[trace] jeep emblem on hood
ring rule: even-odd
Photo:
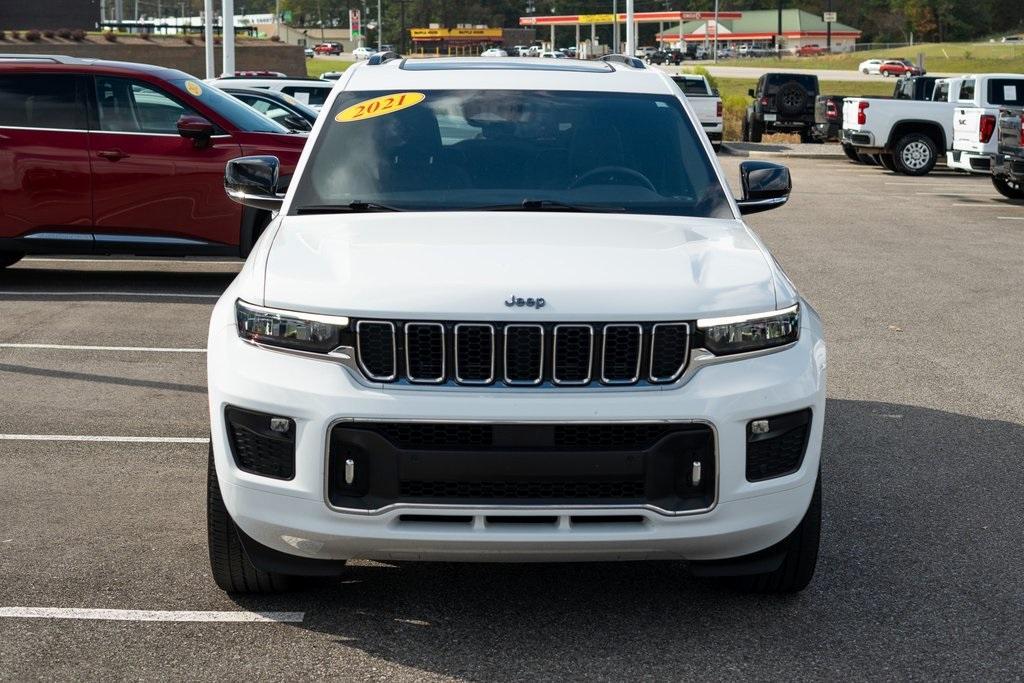
[[[546,302],[544,298],[539,297],[535,298],[528,298],[518,297],[513,294],[504,302],[507,307],[522,307],[524,306],[539,309],[545,306]]]

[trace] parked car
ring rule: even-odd
[[[5,55],[0,65],[0,138],[8,172],[0,175],[0,265],[10,265],[26,253],[65,254],[201,254],[246,255],[269,219],[269,211],[241,209],[221,195],[225,162],[242,155],[265,154],[279,157],[282,178],[290,175],[306,140],[228,95],[180,71],[155,66],[59,56]]]
[[[307,58],[311,58],[315,57],[316,54],[313,48],[307,48],[309,47],[305,48],[304,49],[304,56]]]
[[[221,89],[289,130],[297,132],[309,132],[317,117],[317,112],[289,95],[273,90],[224,85]]]
[[[881,59],[869,59],[862,62],[858,65],[858,70],[864,74],[872,74],[877,75],[881,72],[879,70],[885,60]]]
[[[777,132],[798,133],[803,141],[810,141],[815,123],[815,101],[819,93],[819,80],[815,75],[787,73],[766,73],[759,78],[756,88],[747,91],[754,101],[748,107],[742,126],[744,141],[760,142],[764,134]]]
[[[843,103],[848,96],[819,96],[816,103],[816,118],[815,135],[819,140],[842,139]],[[937,82],[942,79],[932,76],[901,77],[895,84],[892,99],[931,101]],[[842,148],[847,157],[856,162],[865,163],[881,163],[889,161],[876,156],[859,153],[849,142],[842,142]]]
[[[509,56],[514,56],[521,57],[528,56],[530,47],[526,45],[517,45],[512,47],[509,51]]]
[[[539,53],[539,57],[544,58],[550,58],[561,59],[568,58],[565,54],[559,51],[543,51]]]
[[[342,54],[344,50],[343,45],[339,42],[328,41],[316,45],[313,49],[316,54],[338,55]]]
[[[541,71],[519,60],[471,60],[472,70],[450,58],[356,66],[325,107],[331,124],[319,127],[284,198],[274,181],[277,163],[265,156],[233,161],[224,172],[227,192],[246,204],[279,209],[269,237],[212,311],[207,347],[211,439],[207,486],[208,542],[213,578],[227,592],[269,592],[284,589],[293,575],[342,573],[349,558],[461,561],[588,561],[631,558],[687,560],[696,574],[730,576],[732,585],[764,593],[791,593],[805,588],[815,571],[821,519],[821,444],[825,420],[826,350],[820,319],[743,220],[744,215],[786,203],[792,183],[786,167],[756,159],[740,163],[741,198],[734,201],[680,91],[661,72],[616,62],[553,63]],[[479,134],[447,140],[438,129],[452,117]],[[536,173],[495,173],[495,161],[515,170],[536,162]]]
[[[937,79],[931,101],[900,100],[876,98],[847,98],[844,104],[843,141],[852,144],[860,154],[879,155],[882,162],[890,170],[909,175],[925,175],[931,172],[939,158],[946,158],[946,152],[953,149],[954,131],[954,110],[970,102],[973,107],[983,108],[990,106],[988,85],[990,80],[1001,80],[1004,76],[997,74],[984,74],[975,76]],[[961,86],[966,79],[974,82],[969,100],[960,101]]]
[[[879,67],[879,71],[880,75],[888,77],[917,76],[926,74],[926,71],[920,67],[905,59],[900,59],[896,60],[888,60],[882,63]]]
[[[333,82],[341,78],[345,72],[343,71],[329,71],[321,74],[319,79]]]
[[[813,130],[813,136],[816,141],[825,142],[838,140],[841,134],[842,126],[842,106],[845,96],[825,95],[819,95],[815,101],[815,124]],[[857,162],[856,156],[849,157]],[[851,155],[847,152],[847,156]]]
[[[981,84],[978,77],[965,77],[958,87],[955,100],[952,149],[946,152],[947,167],[967,172],[989,174],[993,158],[997,154],[1000,140],[996,130],[1000,110],[1006,107],[1024,107],[1024,74],[986,74]],[[986,88],[986,93],[978,93],[978,87]]]
[[[646,56],[647,63],[656,65],[667,64],[679,65],[684,61],[685,57],[682,51],[673,49],[666,51],[658,50]]]
[[[997,123],[998,147],[992,163],[992,181],[996,189],[1007,198],[1024,201],[1024,108],[1016,107],[1008,107],[1000,110]]]
[[[816,44],[804,45],[796,49],[796,55],[799,57],[820,56],[828,53],[827,49]]]
[[[366,60],[374,54],[376,54],[377,50],[373,48],[369,47],[358,47],[353,50],[352,53],[353,58],[357,60]]]
[[[699,120],[705,133],[711,142],[713,148],[716,152],[720,151],[723,137],[723,102],[717,91],[712,88],[705,76],[696,74],[680,74],[672,76],[672,80],[676,83],[686,97]]]
[[[289,95],[305,105],[317,110],[323,105],[334,86],[334,82],[313,78],[283,78],[271,79],[249,78],[218,78],[207,80],[211,84],[220,87],[224,85],[274,90]]]
[[[499,48],[491,48],[484,51],[480,56],[489,58],[498,57],[509,57],[508,53],[504,50]]]

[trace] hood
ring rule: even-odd
[[[573,321],[690,319],[771,310],[776,304],[773,270],[760,246],[739,221],[681,217],[561,213],[497,212],[459,212],[455,213],[397,213],[286,216],[274,239],[267,262],[264,293],[266,306],[331,314],[401,319]],[[544,299],[544,308],[507,307],[504,302],[512,297]]]

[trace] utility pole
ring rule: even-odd
[[[713,55],[713,63],[717,63],[718,55],[718,34],[719,12],[719,0],[715,0],[714,19],[714,32],[712,53]]]
[[[782,59],[783,25],[783,0],[778,1],[777,31],[776,46],[777,58],[781,60]]]
[[[206,75],[207,79],[216,77],[215,68],[214,43],[214,32],[213,28],[214,14],[214,0],[205,0],[204,9],[204,44]]]
[[[636,39],[636,30],[634,12],[634,0],[626,0],[626,28],[627,32],[626,43],[626,54],[631,57],[635,55],[636,47],[635,43]]]
[[[827,52],[831,53],[832,34],[832,24],[831,20],[826,22],[827,34],[827,41],[826,46]],[[827,11],[829,14],[829,19],[831,19],[831,14],[833,10],[832,0],[827,0]]]
[[[617,53],[620,49],[620,38],[617,5],[617,0],[613,0],[613,41],[612,50]]]
[[[222,0],[223,41],[222,54],[223,74],[226,76],[233,76],[235,71],[235,42],[234,19],[234,0]]]
[[[378,44],[377,48],[379,52],[383,43],[382,41],[383,31],[382,4],[381,0],[378,0],[377,7],[377,20],[378,40]]]

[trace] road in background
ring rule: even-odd
[[[526,565],[353,562],[345,578],[312,582],[304,592],[269,598],[230,598],[214,587],[207,567],[204,508],[207,428],[205,354],[185,351],[203,348],[212,303],[238,270],[237,262],[30,259],[0,275],[0,436],[0,679],[101,679],[105,678],[422,680],[599,679],[1012,679],[1024,675],[1020,654],[1024,598],[1020,460],[1024,434],[1024,376],[1017,333],[1024,323],[1020,294],[1024,205],[1001,199],[987,179],[940,172],[913,179],[840,160],[792,159],[795,191],[788,207],[750,217],[751,224],[824,319],[829,346],[829,394],[824,445],[824,535],[818,574],[805,593],[785,598],[747,596],[687,575],[681,563]],[[123,437],[123,442],[26,440],[24,435]],[[38,607],[146,612],[31,612]],[[735,185],[740,159],[725,157],[722,162]],[[118,621],[52,618],[108,614]]]

